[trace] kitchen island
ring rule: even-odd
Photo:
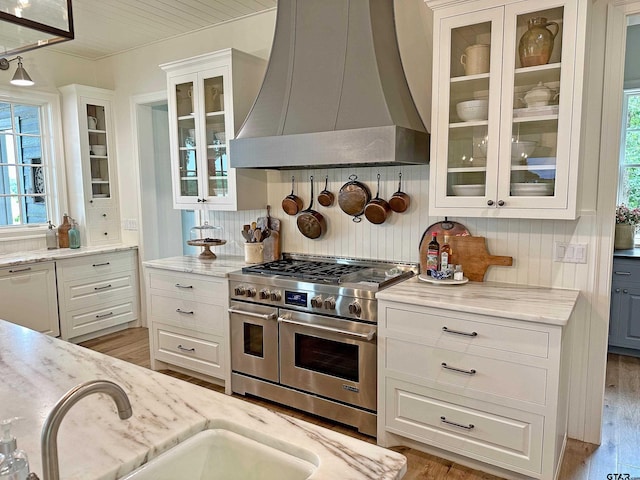
[[[62,422],[58,437],[58,446],[61,478],[83,480],[112,480],[120,477],[197,432],[226,422],[238,425],[248,432],[275,437],[279,441],[312,452],[318,466],[311,479],[385,480],[402,478],[406,470],[406,458],[399,454],[261,407],[62,341],[4,321],[0,321],[0,363],[3,373],[0,399],[2,418],[21,417],[12,430],[20,447],[28,453],[32,471],[40,475],[42,471],[40,455],[40,434],[45,418],[60,397],[79,383],[97,379],[111,380],[121,386],[127,393],[132,404],[133,416],[127,420],[118,419],[113,401],[105,395],[91,395],[73,406]]]

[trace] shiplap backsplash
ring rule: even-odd
[[[419,262],[418,247],[424,231],[432,224],[445,218],[428,216],[429,166],[404,166],[400,167],[372,167],[329,169],[268,171],[269,190],[268,199],[271,206],[271,215],[281,220],[282,251],[346,257]],[[588,257],[588,264],[572,264],[553,261],[554,242],[589,243],[594,234],[593,217],[584,216],[577,221],[555,220],[465,218],[448,218],[463,223],[474,236],[486,236],[490,254],[511,256],[515,259],[512,267],[491,266],[485,279],[500,282],[582,289],[592,264]],[[387,199],[398,189],[398,172],[402,172],[402,188],[411,198],[411,207],[402,214],[392,212],[385,223],[378,225],[371,224],[365,218],[359,223],[353,222],[351,217],[342,212],[337,202],[338,191],[349,179],[349,175],[354,174],[371,189],[372,198],[376,192],[377,173],[381,174],[380,197]],[[285,214],[281,207],[282,199],[291,193],[291,175],[296,176],[295,193],[303,199],[306,209],[310,200],[310,176],[314,175],[315,195],[324,188],[325,175],[329,175],[329,190],[335,194],[336,200],[332,207],[322,207],[314,198],[314,209],[325,217],[328,231],[318,240],[307,239],[297,230],[296,217]],[[247,224],[266,214],[266,209],[240,212],[210,212],[210,223],[223,226],[230,243],[216,249],[216,253],[243,255],[243,240],[240,234],[243,224]],[[593,254],[587,246],[587,257]]]
[[[418,247],[424,231],[432,224],[445,218],[428,216],[428,166],[405,166],[401,167],[363,167],[359,168],[268,171],[270,215],[281,220],[282,251],[286,252],[357,258],[419,262]],[[485,279],[493,281],[584,290],[594,264],[589,243],[595,236],[593,217],[584,215],[577,221],[549,220],[466,218],[449,218],[464,224],[474,236],[485,236],[490,254],[513,256],[513,267],[490,266]],[[364,217],[360,223],[353,222],[351,217],[342,212],[337,202],[338,191],[349,179],[349,175],[354,174],[370,188],[373,197],[376,192],[376,174],[381,173],[380,197],[387,199],[398,189],[398,172],[402,172],[402,188],[411,198],[410,208],[402,214],[391,212],[386,222],[381,225],[370,224]],[[336,200],[331,207],[322,207],[314,198],[314,208],[326,218],[327,232],[318,240],[307,239],[297,230],[296,217],[286,215],[281,207],[282,199],[291,193],[291,175],[296,177],[295,193],[303,199],[305,209],[310,205],[310,175],[314,175],[315,195],[324,188],[325,175],[329,175],[329,190],[335,194]],[[242,226],[266,215],[266,209],[237,212],[209,212],[210,224],[223,226],[228,244],[215,249],[216,254],[243,255],[243,239],[240,233]],[[553,262],[554,242],[579,243],[587,244],[587,264],[576,264]],[[45,248],[45,241],[43,236],[22,241],[0,240],[0,254]]]

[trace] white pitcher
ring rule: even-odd
[[[465,75],[472,75],[484,73],[488,73],[490,64],[490,45],[482,44],[475,44],[467,47],[459,60],[464,67],[465,71]]]
[[[97,118],[92,116],[88,116],[87,118],[88,122],[88,129],[92,130],[96,130],[97,128]]]

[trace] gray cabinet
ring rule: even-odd
[[[640,356],[640,259],[622,258],[615,257],[613,262],[612,287],[609,332],[609,351],[613,352]]]

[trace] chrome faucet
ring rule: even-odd
[[[81,399],[93,393],[105,393],[112,397],[116,405],[120,419],[124,420],[132,416],[132,411],[130,401],[122,388],[113,382],[104,380],[94,380],[78,385],[65,394],[56,404],[49,414],[44,423],[41,438],[41,448],[43,475],[43,480],[59,480],[59,470],[57,440],[58,430],[63,419],[72,406]]]

